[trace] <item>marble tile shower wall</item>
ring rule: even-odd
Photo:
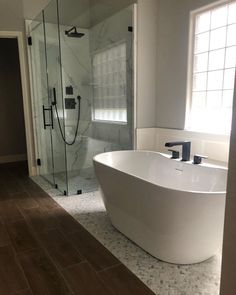
[[[132,39],[127,27],[132,25],[132,11],[128,9],[120,12],[89,29],[79,29],[79,31],[85,34],[82,38],[68,38],[64,33],[70,26],[60,26],[61,50],[62,80],[62,93],[58,93],[58,110],[61,123],[63,126],[63,107],[61,98],[69,97],[65,91],[65,86],[72,86],[74,91],[73,97],[81,96],[81,115],[78,134],[76,142],[73,146],[66,146],[67,171],[72,171],[92,167],[92,160],[93,156],[99,153],[113,150],[128,149],[132,148],[132,115],[133,111],[132,58]],[[92,73],[92,57],[94,53],[111,47],[120,42],[126,42],[127,58],[127,88],[126,90],[128,110],[128,124],[111,124],[107,122],[92,121],[93,88]],[[50,87],[54,87],[60,90],[60,80],[57,66],[55,68],[55,58],[58,66],[60,65],[57,35],[58,26],[54,24],[46,23],[47,37],[47,52],[51,78]],[[64,152],[64,144],[57,123],[55,123],[53,140],[54,154],[54,160],[57,164],[55,168],[55,173],[61,172],[65,170]],[[75,131],[77,119],[77,105],[76,109],[68,110],[64,110],[65,122],[65,132],[67,141],[72,141]],[[43,83],[43,91],[47,94],[46,83]],[[55,113],[54,115],[54,123],[57,119]],[[50,155],[50,151],[46,151],[46,154]]]

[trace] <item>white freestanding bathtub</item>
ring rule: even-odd
[[[222,246],[226,187],[227,169],[204,164],[200,165],[194,165],[190,162],[183,162],[171,159],[168,155],[155,152],[137,151],[118,151],[100,154],[94,157],[94,167],[100,186],[105,206],[112,223],[116,228],[134,242],[152,255],[164,261],[180,264],[188,264],[201,262],[213,256]]]

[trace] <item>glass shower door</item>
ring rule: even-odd
[[[34,108],[35,119],[34,122],[34,128],[36,135],[36,139],[35,143],[39,173],[42,176],[52,184],[55,185],[54,178],[54,164],[53,159],[52,136],[52,115],[50,107],[50,103],[48,95],[48,89],[47,76],[45,42],[43,16],[41,12],[29,26],[30,34],[32,40],[32,44],[30,47],[30,53],[31,61],[33,101],[32,107]]]
[[[68,193],[67,176],[65,133],[65,119],[64,104],[62,86],[61,52],[60,43],[58,9],[57,0],[52,0],[43,12],[45,31],[46,53],[47,68],[48,88],[49,99],[52,110],[53,124],[52,135],[53,157],[55,186],[66,195]]]

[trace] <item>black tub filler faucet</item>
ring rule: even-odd
[[[189,141],[178,141],[174,142],[169,142],[165,143],[165,147],[172,147],[181,145],[182,147],[182,161],[189,161],[190,159],[191,142]]]

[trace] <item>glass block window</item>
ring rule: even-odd
[[[231,3],[219,6],[203,12],[199,13],[193,15],[194,19],[193,24],[194,26],[192,60],[193,59],[191,79],[190,110],[187,124],[187,128],[192,130],[216,133],[229,133],[231,128],[232,107],[236,60],[236,1]]]
[[[92,63],[93,71],[93,119],[99,121],[119,122],[123,123],[127,123],[127,96],[126,92],[127,82],[126,55],[126,43],[122,43],[102,51],[94,54]]]

